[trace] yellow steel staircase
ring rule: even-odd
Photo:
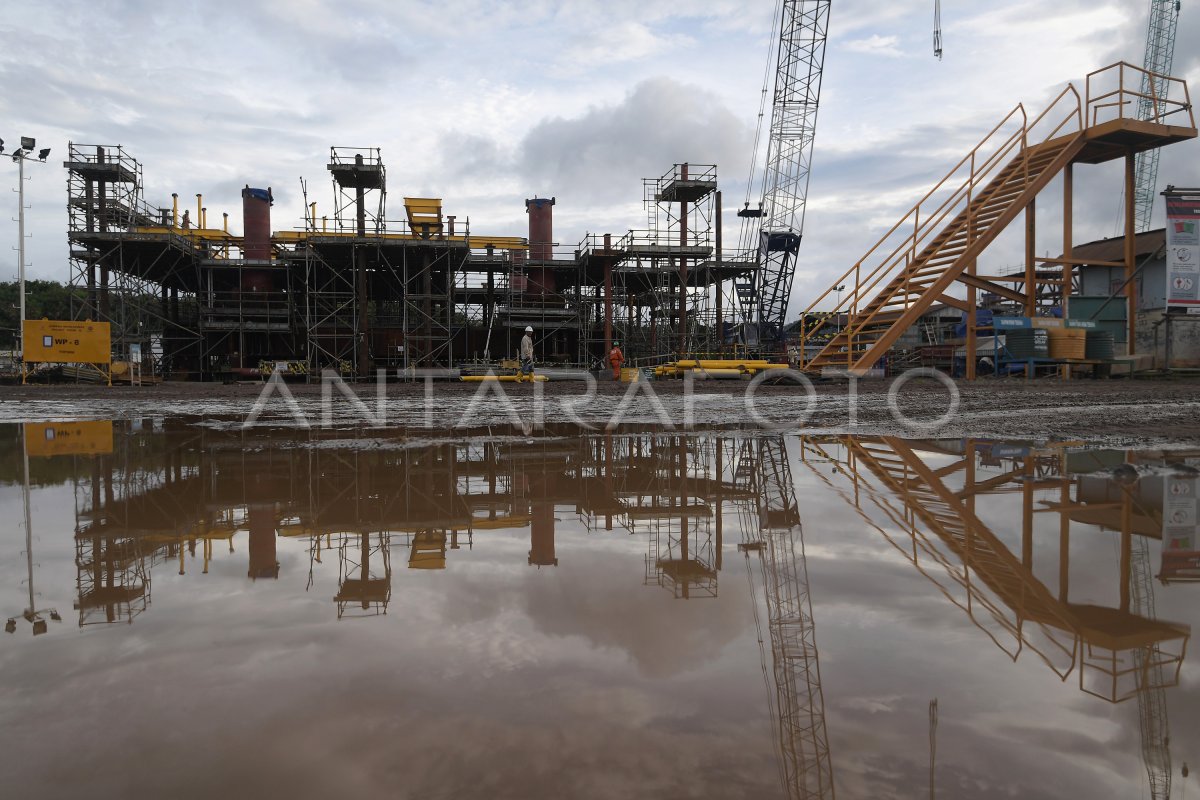
[[[1077,160],[1096,163],[1197,135],[1185,83],[1168,77],[1163,96],[1153,98],[1154,117],[1149,121],[1130,118],[1140,94],[1142,70],[1122,62],[1088,76],[1087,101],[1069,84],[1039,116],[1030,121],[1022,104],[1015,107],[852,267],[845,272],[801,314],[801,352],[819,351],[802,366],[807,369],[841,368],[859,374],[872,367],[931,305],[939,302],[967,310],[968,301],[948,293],[956,282],[1025,303],[1026,291],[975,276],[975,261],[985,248],[1025,210],[1052,179]],[[822,318],[816,311],[841,286],[847,291],[832,313]],[[830,331],[829,321],[843,314],[848,322],[838,332]],[[1178,126],[1167,124],[1169,114],[1184,112]]]

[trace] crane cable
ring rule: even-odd
[[[941,62],[943,54],[942,39],[941,12],[941,7],[940,0],[934,0],[934,19],[933,48],[934,56]]]
[[[782,10],[783,0],[777,0],[773,17],[764,69],[759,108],[747,182],[744,208],[748,208],[756,180],[758,161],[758,154],[762,138],[763,124],[772,71],[775,61],[774,53],[778,45],[778,32],[782,23]],[[751,232],[754,226],[747,217],[743,222],[740,238],[739,250],[748,251],[751,246]],[[761,189],[758,197],[762,196]]]

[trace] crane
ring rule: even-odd
[[[793,800],[821,800],[835,796],[822,693],[802,529],[785,443],[782,438],[753,440],[747,443],[754,451],[758,525],[742,525],[744,540],[737,548],[744,554],[752,593],[754,585],[750,554],[757,553],[764,584],[772,665],[768,674],[765,651],[761,653],[765,677],[774,685],[774,697],[768,696],[777,725],[776,742],[780,752],[781,781],[787,796]],[[760,648],[764,640],[759,630]]]
[[[941,7],[940,0],[935,0],[934,5],[934,21],[933,44],[933,52],[935,57],[940,61],[943,56],[941,16]]]
[[[1143,66],[1150,75],[1145,75],[1138,104],[1138,119],[1150,119],[1158,113],[1154,99],[1164,97],[1166,89],[1166,77],[1171,73],[1180,4],[1180,0],[1150,0],[1146,45]],[[1138,232],[1149,230],[1155,199],[1160,149],[1152,148],[1137,154],[1135,164],[1135,224]]]
[[[762,336],[771,339],[782,338],[799,245],[802,237],[812,152],[822,79],[831,0],[781,0],[777,19],[778,43],[774,57],[768,60],[767,74],[774,63],[775,76],[765,170],[763,174],[761,202],[756,210],[749,207],[749,196],[754,183],[754,162],[748,186],[746,206],[737,213],[743,220],[740,245],[743,252],[755,251],[755,279],[750,303]],[[753,157],[756,161],[763,116],[761,105]],[[765,79],[761,104],[765,105],[768,84]]]

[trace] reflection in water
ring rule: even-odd
[[[22,610],[21,618],[30,623],[34,637],[48,632],[48,625],[44,614],[54,621],[62,621],[59,612],[53,608],[37,609],[37,594],[35,588],[35,580],[32,529],[33,528],[30,501],[30,475],[29,462],[30,448],[28,442],[22,441],[22,489],[23,521],[25,537],[25,554],[27,569],[28,606]],[[15,633],[17,626],[16,618],[11,617],[6,620],[5,629],[7,633]]]
[[[834,797],[834,787],[807,570],[799,509],[783,439],[752,441],[757,469],[749,470],[756,480],[752,490],[757,502],[757,525],[743,526],[743,541],[739,546],[747,556],[753,551],[758,553],[765,591],[775,697],[773,712],[777,717],[781,778],[789,797],[800,798]],[[763,640],[759,626],[759,642]]]
[[[739,436],[642,430],[581,437],[553,430],[538,438],[486,438],[490,434],[414,442],[397,433],[362,447],[349,440],[277,430],[229,431],[169,421],[150,429],[118,427],[59,439],[31,455],[69,457],[75,498],[75,602],[79,626],[132,622],[151,607],[151,573],[164,569],[200,581],[218,560],[239,559],[250,582],[277,581],[332,598],[330,619],[387,614],[398,569],[422,571],[432,579],[455,569],[456,553],[487,547],[489,534],[526,530],[525,565],[539,569],[559,567],[558,527],[567,516],[574,529],[627,532],[645,539],[643,583],[684,601],[717,599],[729,522],[749,578],[783,790],[790,798],[832,797],[834,785],[797,482],[812,476],[838,496],[1013,661],[1030,652],[1064,681],[1075,675],[1080,689],[1114,703],[1138,697],[1143,753],[1154,797],[1168,797],[1170,776],[1165,689],[1177,685],[1191,628],[1156,618],[1148,539],[1167,539],[1159,575],[1164,581],[1191,578],[1195,562],[1195,477],[1174,473],[1101,470],[1107,456],[979,442],[916,442],[891,438]],[[1118,602],[1108,605],[1071,601],[1071,535],[1093,536],[1098,529],[1117,532],[1121,552],[1112,576]],[[1035,521],[1057,519],[1058,559],[1050,586],[1035,568]],[[301,542],[308,567],[280,558],[281,539]],[[935,702],[930,707],[930,787],[933,782]],[[794,477],[789,452],[808,468]],[[35,606],[30,553],[30,610]],[[1192,497],[1192,517],[1180,503]]]
[[[1156,619],[1147,538],[1163,538],[1171,529],[1194,559],[1196,477],[1194,472],[1141,477],[1130,464],[1092,475],[1078,473],[1101,468],[1085,454],[1070,455],[1065,445],[1041,450],[992,442],[916,443],[892,437],[804,439],[801,456],[815,475],[851,503],[865,522],[881,534],[1015,661],[1027,647],[1064,681],[1075,671],[1081,690],[1115,703],[1138,697],[1142,749],[1153,798],[1170,796],[1169,730],[1164,689],[1178,685],[1191,627]],[[1070,542],[1073,521],[1119,533],[1118,604],[1115,608],[1070,601]],[[1034,521],[1039,512],[1057,516],[1059,541],[1057,593],[1045,585],[1034,572]],[[1019,551],[1012,551],[976,512],[978,503],[1006,494],[1020,497],[1021,518]],[[1167,582],[1172,564],[1188,564],[1187,558],[1164,556],[1162,578]],[[822,468],[829,465],[847,480],[835,483]],[[1180,495],[1191,500],[1190,513],[1179,513]]]

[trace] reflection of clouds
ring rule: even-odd
[[[721,593],[716,599],[674,600],[668,592],[658,587],[642,585],[644,534],[634,537],[640,547],[637,552],[616,553],[592,546],[587,553],[574,553],[569,540],[560,544],[560,565],[551,571],[528,569],[476,573],[456,589],[454,606],[446,612],[454,624],[475,623],[516,610],[544,637],[582,639],[595,649],[623,652],[649,677],[662,677],[691,669],[720,655],[722,649],[746,635],[750,621],[747,591],[740,559],[729,561],[721,576]]]
[[[0,641],[0,722],[6,731],[33,731],[36,736],[10,736],[0,764],[16,796],[35,794],[51,779],[62,796],[136,794],[179,797],[396,795],[403,797],[777,797],[775,750],[758,660],[736,514],[726,513],[725,561],[717,600],[678,601],[660,588],[642,586],[645,535],[586,533],[560,506],[556,514],[560,567],[538,570],[526,564],[530,530],[479,532],[472,548],[449,552],[444,572],[406,570],[406,548],[393,539],[393,602],[386,617],[335,622],[336,553],[328,550],[307,593],[307,541],[279,539],[280,580],[248,582],[244,533],[229,555],[218,542],[208,576],[191,556],[182,578],[170,561],[155,568],[153,605],[134,625],[77,631],[68,622],[45,637]],[[1064,683],[1027,651],[1014,663],[849,507],[796,467],[835,781],[843,797],[909,798],[925,792],[928,764],[928,701],[939,697],[939,797],[1099,797],[1136,795],[1143,786],[1135,702],[1115,707],[1079,693],[1075,674]],[[35,491],[40,587],[60,608],[68,607],[74,583],[69,487]],[[1116,586],[1112,537],[1090,531],[1072,537],[1072,598],[1110,597]],[[1177,766],[1200,740],[1193,708],[1200,672],[1185,662],[1181,686],[1167,691]],[[1019,504],[1006,497],[978,503],[979,514],[1010,545],[1020,530]],[[1160,617],[1187,622],[1195,618],[1195,586],[1157,587]],[[20,604],[21,541],[0,537],[0,591]],[[1043,514],[1035,519],[1035,566],[1053,562],[1056,521]],[[11,486],[0,497],[0,510],[11,507]],[[762,582],[756,575],[755,603],[762,603]]]

